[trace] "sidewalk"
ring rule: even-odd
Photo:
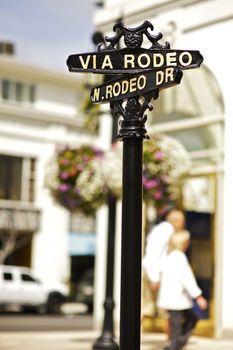
[[[73,332],[67,332],[4,332],[0,333],[0,350],[75,350],[91,350],[94,342],[99,334],[89,331],[85,332],[81,331]],[[186,346],[186,350],[229,350],[233,349],[233,340],[216,340],[197,337],[192,336],[190,339],[188,346]],[[142,335],[142,343],[141,350],[162,350],[165,344],[165,336],[162,334],[146,334],[148,333]]]

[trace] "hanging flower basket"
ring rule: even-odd
[[[84,145],[74,148],[67,146],[59,148],[47,169],[46,186],[50,191],[55,201],[64,207],[71,211],[79,211],[89,215],[94,213],[106,200],[107,193],[111,193],[121,199],[122,189],[122,144],[119,142],[113,145],[112,149],[104,154],[101,150],[89,145]],[[165,135],[159,134],[144,142],[143,153],[144,164],[143,167],[143,197],[145,202],[155,207],[160,215],[170,206],[175,204],[180,201],[183,180],[190,168],[190,161],[188,153],[180,142]]]
[[[102,169],[101,163],[102,163],[105,154],[99,149],[90,145],[82,145],[78,147],[63,146],[57,149],[54,157],[50,162],[48,166],[45,182],[45,186],[49,189],[51,194],[55,201],[70,211],[79,211],[85,214],[90,215],[104,202],[106,194],[104,181],[101,169]]]
[[[182,183],[183,179],[190,169],[190,161],[188,153],[180,142],[170,137],[161,134],[157,134],[148,141],[144,141],[143,154],[144,163],[143,168],[143,197],[145,202],[151,204],[157,209],[160,214],[169,206],[175,204],[180,200]],[[106,155],[103,165],[103,171],[106,184],[110,192],[111,192],[119,198],[121,197],[122,189],[122,148],[121,144],[117,143],[113,147]]]

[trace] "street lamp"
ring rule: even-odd
[[[113,319],[114,302],[113,298],[114,276],[114,268],[115,246],[115,236],[116,214],[116,200],[115,196],[109,193],[108,198],[108,225],[107,248],[107,260],[106,283],[106,288],[104,306],[104,319],[102,329],[102,334],[97,339],[93,345],[93,349],[96,350],[106,349],[107,350],[118,350],[119,347],[115,340],[114,332]],[[113,143],[116,138],[118,129],[118,118],[114,116],[111,111],[112,119],[112,128],[111,143]],[[105,40],[102,33],[97,31],[92,35],[92,40],[95,45],[105,44]],[[109,78],[108,74],[104,79],[105,83]]]

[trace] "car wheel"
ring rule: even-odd
[[[46,314],[47,310],[47,306],[45,305],[39,305],[37,308],[37,313],[40,314]]]
[[[62,296],[58,294],[54,294],[49,297],[47,305],[47,309],[48,313],[57,314],[61,312],[61,307],[63,303],[64,300]]]
[[[88,309],[88,313],[93,313],[93,304],[89,304],[87,305]]]

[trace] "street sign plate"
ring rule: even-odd
[[[125,48],[118,50],[105,50],[89,53],[70,55],[67,60],[67,64],[70,71],[77,72],[90,72],[108,74],[130,73],[133,74],[147,71],[148,70],[154,70],[163,68],[168,66],[179,67],[183,69],[187,69],[199,67],[203,60],[203,57],[199,51],[191,50],[150,49],[138,48]]]
[[[167,67],[159,70],[153,71],[148,71],[141,73],[132,75],[122,76],[116,79],[107,82],[103,84],[93,88],[90,95],[92,103],[103,103],[111,101],[111,102],[131,98],[137,96],[143,95],[151,91],[159,89],[167,88],[180,83],[183,74],[180,68],[176,67]]]

